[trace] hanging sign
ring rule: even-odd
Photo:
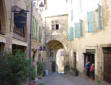
[[[46,49],[46,47],[44,46],[40,46],[39,50],[41,51],[45,51]]]
[[[14,23],[17,28],[24,28],[25,24],[26,26],[27,18],[27,12],[24,10],[19,11],[21,12],[15,12],[14,15]]]

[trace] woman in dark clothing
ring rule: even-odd
[[[85,66],[86,68],[86,74],[89,78],[90,76],[90,62],[87,62]]]

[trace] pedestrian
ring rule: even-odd
[[[89,78],[90,76],[90,62],[89,61],[85,64],[86,74]]]
[[[94,65],[93,63],[90,67],[90,76],[93,81],[94,79]]]

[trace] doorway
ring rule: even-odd
[[[74,57],[74,63],[73,61],[74,64],[74,68],[76,68],[76,52],[73,53]]]
[[[84,53],[84,67],[86,63],[89,62],[92,64],[95,64],[95,55],[91,53]]]
[[[103,49],[104,62],[104,72],[103,76],[105,81],[111,84],[111,67],[110,69],[111,65],[111,47],[106,47],[104,48]]]
[[[90,62],[90,66],[89,64],[90,67],[93,63],[95,66],[95,53],[87,52],[85,53],[84,54],[84,69],[87,67],[85,66],[87,62]],[[90,78],[90,70],[89,73],[87,74]],[[94,77],[93,77],[95,80],[95,70],[94,73]]]
[[[54,61],[52,61],[52,72],[56,72],[56,62]]]

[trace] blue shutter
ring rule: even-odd
[[[42,28],[40,26],[39,31],[39,42],[41,42],[42,38],[41,40],[42,36]]]
[[[101,7],[98,3],[98,29],[102,29],[102,21],[101,12],[102,14],[101,10]]]
[[[75,23],[75,37],[78,38],[80,37],[80,27],[79,29],[80,25],[79,27],[80,24],[79,23]]]
[[[35,38],[37,41],[37,20],[35,20],[36,25],[35,26],[36,30],[35,31]]]
[[[80,13],[82,10],[82,0],[78,0],[80,1],[79,5],[80,3]]]
[[[32,30],[33,34],[32,32],[32,37],[35,38],[35,19],[33,15],[33,25],[32,29],[33,28]]]
[[[71,0],[71,4],[72,4],[72,0]]]
[[[40,26],[39,29],[39,43],[41,41],[40,32]]]
[[[83,22],[84,21],[80,20],[80,36],[84,35],[83,34],[83,31],[82,26]]]
[[[69,41],[73,40],[73,27],[70,27],[68,30],[68,39]]]
[[[71,11],[71,21],[73,21],[73,8]]]
[[[95,31],[94,28],[94,16],[93,12],[88,12],[88,32],[94,32]]]

